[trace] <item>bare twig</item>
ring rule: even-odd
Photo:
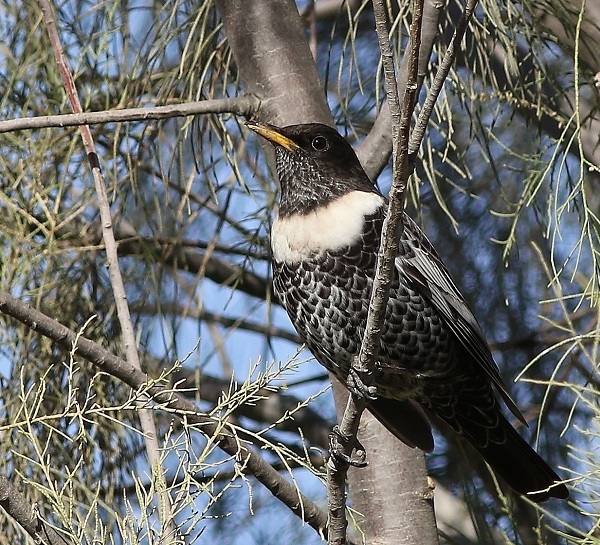
[[[172,105],[108,110],[96,112],[80,112],[72,114],[66,114],[13,119],[0,121],[0,133],[12,132],[22,130],[38,129],[52,127],[63,127],[126,122],[156,120],[178,117],[184,117],[205,114],[228,113],[250,117],[258,109],[259,100],[250,94],[237,97],[207,100]]]
[[[137,370],[141,372],[136,340],[127,301],[126,293],[118,262],[117,244],[114,237],[110,207],[98,156],[89,126],[81,125],[80,132],[93,176],[101,219],[103,236],[107,257],[107,263],[111,285],[113,290],[118,317],[122,332],[125,351],[128,362]],[[139,415],[151,471],[161,484],[156,487],[159,491],[159,518],[167,536],[177,537],[177,532],[171,510],[171,499],[164,481],[164,472],[162,467],[156,427],[151,410],[140,408]],[[50,0],[39,0],[44,18],[44,22],[69,101],[75,114],[79,114],[83,111],[72,75],[62,47]]]
[[[357,369],[362,372],[367,372],[372,368],[379,344],[381,330],[391,282],[398,245],[398,233],[402,226],[401,220],[405,199],[405,190],[407,181],[413,171],[408,161],[408,148],[410,121],[416,98],[418,58],[420,45],[420,28],[423,0],[416,0],[411,27],[410,58],[408,77],[401,110],[398,97],[394,70],[383,4],[377,1],[373,3],[376,19],[381,21],[376,24],[384,65],[391,64],[385,69],[388,104],[394,124],[393,132],[394,138],[394,180],[390,190],[388,210],[383,226],[381,244],[379,250],[365,334],[359,355]]]
[[[388,103],[384,102],[370,131],[357,150],[357,154],[364,169],[371,179],[376,179],[387,164],[393,148],[392,123],[390,116]],[[445,3],[436,0],[425,0],[423,7],[421,38],[421,44],[419,52],[417,87],[417,97],[427,72],[429,61],[434,42],[439,33],[439,20]],[[409,43],[400,63],[397,80],[398,96],[404,96],[408,73],[411,47]]]
[[[73,351],[96,366],[100,370],[122,381],[135,391],[142,392],[162,409],[175,415],[193,426],[219,444],[221,449],[236,459],[251,474],[296,515],[324,536],[327,530],[327,515],[319,506],[301,493],[295,484],[284,479],[279,472],[237,438],[233,429],[199,411],[195,404],[177,392],[150,381],[144,372],[90,340],[76,333],[60,323],[8,294],[0,290],[0,312],[12,317],[38,333],[54,341],[65,350]]]
[[[304,406],[300,399],[280,391],[273,391],[270,387],[257,391],[253,403],[245,403],[235,410],[234,414],[243,416],[257,422],[269,423],[278,422],[276,429],[294,432],[301,428],[303,437],[313,446],[328,448],[328,437],[332,424],[308,406]],[[216,405],[222,397],[223,393],[229,390],[231,385],[230,381],[202,373],[198,381],[194,370],[183,368],[173,373],[172,379],[174,383],[181,384],[186,391],[197,390],[201,399]],[[283,418],[290,414],[293,418]]]
[[[385,7],[383,1],[373,0],[377,31],[384,70],[388,103],[393,122],[394,152],[394,180],[390,191],[388,211],[384,222],[364,337],[357,360],[353,364],[354,369],[363,376],[371,377],[379,345],[382,325],[389,294],[398,244],[397,232],[403,227],[401,220],[405,198],[404,191],[408,179],[413,170],[408,160],[408,148],[410,121],[415,102],[417,89],[417,77],[423,0],[416,0],[411,28],[408,77],[401,110],[399,100],[392,54],[389,40]],[[343,545],[346,541],[345,486],[347,467],[337,463],[332,455],[327,464],[327,475],[330,525],[329,544]],[[339,427],[339,433],[345,440],[346,454],[351,455],[361,416],[366,406],[366,400],[353,394],[348,397],[348,403]]]
[[[468,0],[463,13],[456,28],[450,43],[430,88],[428,94],[421,110],[410,139],[408,150],[409,155],[412,156],[417,152],[420,146],[428,123],[435,104],[457,54],[459,45],[463,38],[473,13],[478,0]]]

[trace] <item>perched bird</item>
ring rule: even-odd
[[[566,498],[569,492],[558,476],[522,438],[503,415],[496,392],[519,421],[526,421],[508,394],[481,329],[443,263],[422,230],[404,214],[395,271],[387,305],[374,376],[376,395],[367,408],[388,430],[409,445],[432,451],[433,443],[427,412],[434,413],[476,448],[495,471],[517,492],[539,502],[551,497]],[[278,213],[272,224],[271,238],[275,291],[296,330],[317,360],[347,386],[353,358],[358,354],[364,331],[387,201],[365,173],[353,149],[337,131],[325,125],[313,123],[282,127],[251,121],[246,125],[274,145],[281,191]]]

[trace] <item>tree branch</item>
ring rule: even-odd
[[[158,120],[176,117],[185,117],[205,114],[230,113],[245,116],[251,116],[258,108],[260,103],[258,99],[251,95],[243,95],[238,97],[207,100],[171,105],[108,110],[93,112],[80,112],[76,113],[13,119],[0,121],[0,133],[55,127],[64,127],[138,121]]]
[[[66,535],[60,535],[49,525],[45,523],[37,511],[36,507],[31,505],[25,496],[4,476],[0,476],[0,507],[11,517],[34,539],[36,543],[41,543],[45,545],[67,545],[74,542],[67,540]]]
[[[293,396],[269,389],[265,389],[257,391],[256,396],[262,398],[251,404],[243,404],[233,413],[242,415],[255,421],[267,423],[280,422],[277,426],[278,430],[297,432],[298,428],[302,429],[302,435],[312,445],[324,448],[328,447],[328,436],[332,426],[331,422],[321,417],[317,412],[306,406],[300,407],[301,401]],[[196,383],[196,372],[185,369],[178,369],[173,376],[173,382],[178,383],[185,380],[185,388],[197,389],[201,399],[214,404],[219,402],[223,391],[228,391],[230,387],[230,381],[203,374]],[[284,418],[286,414],[293,414],[292,418]]]
[[[12,317],[38,333],[52,340],[68,352],[75,348],[76,353],[93,364],[100,370],[118,379],[150,399],[160,408],[181,418],[218,443],[221,449],[236,459],[244,467],[277,498],[299,517],[322,535],[326,535],[327,515],[320,507],[301,493],[295,484],[286,480],[269,464],[238,439],[234,430],[220,422],[200,412],[194,403],[176,391],[165,388],[150,380],[144,372],[83,336],[77,334],[53,319],[6,293],[0,291],[0,312]]]
[[[458,49],[463,38],[473,13],[478,0],[468,0],[464,10],[458,23],[452,38],[436,74],[411,135],[408,151],[409,156],[414,156],[417,152],[420,146],[434,106],[437,100],[457,55]]]
[[[357,154],[364,169],[371,179],[376,179],[387,164],[393,148],[392,123],[388,102],[384,102],[370,131],[357,150]],[[428,66],[435,39],[439,33],[439,21],[444,3],[436,0],[425,0],[423,6],[421,37],[421,42],[419,54],[417,84],[418,88],[416,94],[418,96],[425,76],[428,71]],[[411,45],[409,44],[402,59],[397,79],[398,96],[404,96],[409,67]]]
[[[381,336],[382,327],[398,249],[398,234],[402,228],[402,218],[405,196],[405,188],[414,166],[408,161],[408,147],[410,122],[416,98],[423,0],[415,2],[410,34],[408,77],[401,108],[388,31],[387,17],[383,1],[373,0],[376,28],[379,41],[386,84],[387,100],[392,121],[394,168],[394,180],[390,191],[388,210],[384,221],[380,246],[377,258],[376,272],[374,277],[365,332],[358,357],[352,364],[355,371],[365,377],[372,377]],[[345,543],[345,532],[347,525],[344,502],[344,487],[348,466],[337,463],[335,457],[331,456],[327,465],[330,528],[329,545],[341,545]],[[367,400],[352,393],[349,397],[345,412],[339,426],[339,433],[345,440],[343,444],[346,455],[351,456],[355,443],[361,416],[367,404]]]
[[[94,181],[102,228],[102,236],[105,246],[110,282],[113,290],[117,314],[122,333],[122,340],[128,362],[137,370],[141,372],[141,368],[135,335],[127,301],[127,296],[119,266],[117,244],[114,237],[110,206],[104,182],[104,178],[94,142],[89,126],[84,124],[80,128],[80,132]],[[157,486],[158,512],[159,519],[166,535],[171,536],[171,540],[175,540],[178,534],[171,507],[171,499],[164,481],[165,479],[155,421],[151,410],[140,407],[139,416],[151,472],[161,483]],[[55,59],[71,106],[75,114],[79,114],[83,111],[74,80],[62,47],[50,0],[39,0]]]

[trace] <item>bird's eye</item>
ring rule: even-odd
[[[329,143],[327,139],[323,136],[318,136],[314,137],[311,143],[312,146],[315,151],[321,151],[319,152],[326,151],[329,147]]]

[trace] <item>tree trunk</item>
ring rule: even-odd
[[[433,489],[429,484],[424,454],[420,449],[410,448],[389,433],[369,412],[365,411],[362,416],[359,431],[359,440],[366,449],[368,466],[361,468],[349,468],[348,477],[351,506],[364,517],[357,517],[360,528],[365,534],[367,543],[376,543],[380,545],[410,544],[427,545],[437,545],[438,541],[437,529],[433,505]],[[348,394],[346,389],[334,378],[332,381],[339,418],[345,408]]]
[[[231,46],[245,91],[256,94],[262,101],[260,115],[263,120],[282,125],[304,122],[318,122],[332,124],[332,119],[295,3],[290,0],[274,2],[270,0],[216,0],[224,26],[224,31]],[[429,545],[438,542],[430,490],[427,489],[426,471],[422,452],[405,447],[367,414],[362,417],[365,423],[360,439],[367,451],[370,463],[367,468],[354,471],[349,475],[351,503],[365,516],[360,525],[365,530],[367,543]],[[337,407],[345,407],[346,391],[336,382],[335,394]]]

